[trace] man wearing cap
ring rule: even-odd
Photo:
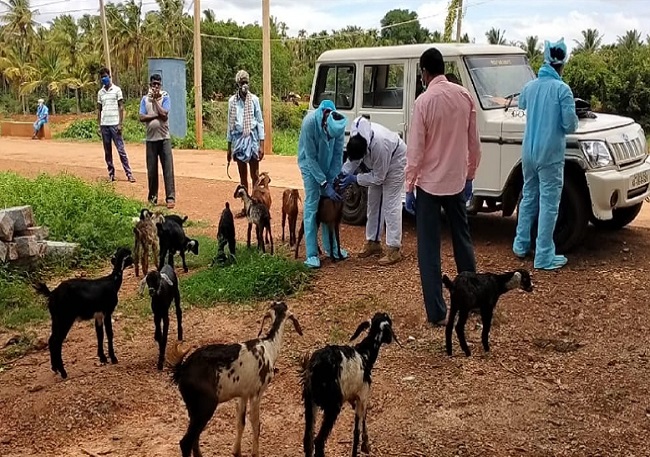
[[[368,192],[366,232],[366,243],[363,250],[359,253],[359,257],[364,258],[382,253],[381,237],[385,223],[387,252],[378,262],[382,266],[391,265],[401,260],[402,220],[402,197],[405,179],[406,145],[397,133],[390,130],[384,126],[361,116],[352,121],[351,135],[346,147],[348,159],[341,169],[345,174],[342,184],[344,188],[353,183],[367,187]],[[356,168],[361,168],[361,172],[355,175]]]
[[[249,92],[249,73],[241,69],[234,78],[237,85],[237,92],[231,96],[228,103],[227,150],[227,158],[229,163],[233,158],[237,164],[241,183],[249,192],[247,164],[250,168],[251,180],[252,187],[257,183],[259,172],[259,161],[263,159],[264,153],[264,122],[259,100],[257,96]],[[245,208],[236,216],[245,217]]]
[[[337,112],[334,103],[330,100],[323,100],[316,110],[306,115],[303,120],[299,137],[298,154],[298,163],[303,179],[305,196],[303,207],[303,215],[306,256],[305,265],[311,268],[320,268],[320,263],[317,240],[318,228],[316,220],[320,197],[325,196],[336,201],[342,201],[341,197],[333,186],[341,170],[343,163],[343,150],[346,124],[347,120],[341,113]],[[322,225],[322,241],[324,249],[327,255],[336,256],[338,252],[338,246],[335,238],[333,247],[329,241],[330,230],[326,225]],[[343,259],[348,257],[347,251],[341,248],[340,252]]]
[[[36,114],[37,118],[33,125],[34,133],[32,139],[36,139],[40,130],[44,124],[48,122],[49,118],[49,111],[47,107],[44,103],[44,99],[40,98],[38,101],[38,105]]]
[[[575,101],[571,90],[561,77],[567,56],[567,49],[562,38],[555,44],[545,40],[544,63],[538,72],[538,78],[527,83],[522,90],[518,100],[518,107],[526,111],[526,124],[524,134],[522,152],[522,163],[524,180],[522,201],[519,206],[516,235],[513,245],[513,251],[517,257],[524,258],[531,250],[531,229],[534,221],[538,219],[538,230],[534,260],[534,268],[548,270],[561,269],[567,262],[566,257],[556,254],[553,236],[557,219],[562,190],[565,161],[566,135],[576,131],[578,124],[578,118],[575,111]]]

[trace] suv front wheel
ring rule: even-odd
[[[561,254],[566,253],[582,242],[589,224],[590,211],[588,198],[582,188],[577,181],[575,176],[568,174],[565,178],[554,234],[554,242],[556,246],[556,253]],[[531,232],[531,248],[534,249],[537,235],[537,228],[538,224],[536,220],[533,224]]]

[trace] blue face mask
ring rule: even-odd
[[[111,77],[105,76],[101,78],[102,85],[107,86],[110,82],[110,78]]]

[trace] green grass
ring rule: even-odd
[[[181,295],[186,303],[201,307],[210,307],[217,303],[227,302],[237,304],[244,304],[289,296],[304,289],[310,281],[311,273],[302,262],[293,259],[281,252],[276,252],[273,256],[259,252],[253,244],[250,250],[243,245],[238,245],[236,254],[237,262],[227,267],[217,266],[200,271],[181,282]],[[211,257],[216,253],[212,250]]]
[[[25,178],[14,173],[0,172],[0,207],[23,205],[32,205],[37,225],[43,225],[49,228],[49,239],[54,240],[80,243],[82,264],[88,264],[98,260],[103,260],[113,254],[116,248],[122,246],[130,247],[133,242],[132,222],[131,218],[139,214],[142,203],[117,194],[110,183],[89,184],[81,179],[68,174],[50,175],[41,175],[34,179]]]

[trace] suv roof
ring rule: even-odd
[[[513,54],[526,54],[524,50],[516,46],[463,43],[424,43],[422,44],[417,44],[390,46],[368,47],[328,50],[321,54],[317,61],[319,62],[335,62],[362,60],[383,60],[407,58],[419,58],[423,52],[432,47],[437,48],[444,57],[451,57],[467,55],[490,55]]]

